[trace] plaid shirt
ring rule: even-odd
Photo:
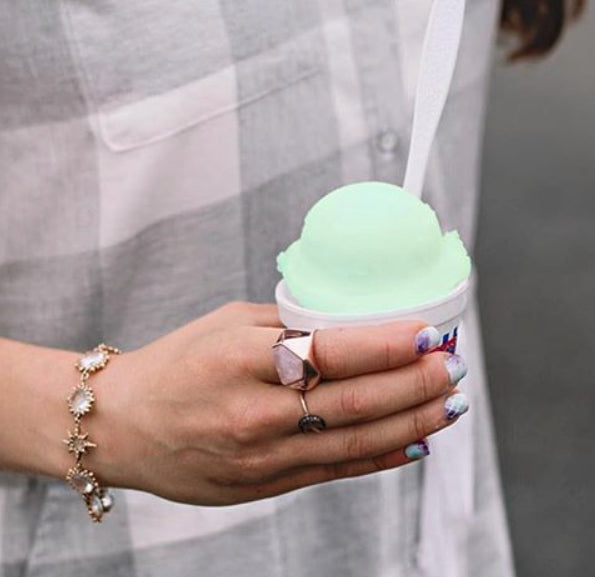
[[[126,349],[138,347],[233,298],[269,302],[277,279],[274,256],[299,234],[304,213],[321,195],[345,182],[372,179],[401,183],[411,124],[413,91],[430,0],[21,0],[0,0],[0,333],[7,338],[82,351],[103,340]],[[64,483],[0,472],[0,577],[165,576],[383,576],[436,575],[424,566],[424,516],[436,515],[459,567],[445,577],[509,577],[512,573],[473,309],[466,320],[469,375],[464,386],[472,397],[473,410],[462,428],[473,462],[466,479],[455,477],[472,508],[459,516],[443,515],[440,498],[428,512],[421,489],[422,466],[310,488],[281,497],[235,507],[204,508],[172,503],[138,491],[116,491],[117,506],[102,525],[91,525],[78,497]],[[469,0],[465,32],[453,90],[439,131],[424,195],[437,210],[445,228],[457,227],[468,245],[472,246],[482,113],[498,6],[493,0]],[[448,472],[432,471],[439,483]]]

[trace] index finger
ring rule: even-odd
[[[314,359],[323,379],[342,379],[369,373],[391,370],[408,364],[440,345],[440,334],[435,328],[418,321],[399,321],[382,325],[361,327],[319,329],[314,335],[313,344]],[[260,329],[253,333],[249,342],[244,341],[243,349],[249,359],[248,365],[252,374],[256,377],[267,382],[278,383],[279,381],[270,349],[281,332],[270,328]],[[268,353],[263,354],[266,348]]]
[[[314,337],[314,358],[324,380],[341,379],[376,372],[388,371],[411,363],[440,344],[440,335],[436,328],[419,321],[401,321],[375,326],[324,329],[317,331]]]

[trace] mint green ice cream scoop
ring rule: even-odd
[[[277,264],[291,293],[301,306],[322,312],[345,314],[372,313],[418,306],[448,295],[457,285],[470,275],[471,261],[456,230],[443,235],[436,214],[427,204],[395,185],[378,182],[362,182],[342,187],[328,194],[315,204],[307,214],[301,236],[277,257]]]

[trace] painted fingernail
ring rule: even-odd
[[[409,445],[405,448],[405,454],[409,459],[416,460],[422,459],[430,454],[429,443],[424,439],[416,442]]]
[[[445,418],[450,421],[466,413],[469,409],[469,403],[467,397],[461,393],[457,393],[447,398],[444,405],[445,413]]]
[[[441,341],[441,336],[438,330],[432,326],[427,326],[416,334],[416,350],[418,354],[423,354],[428,352],[437,347]]]
[[[450,354],[445,361],[445,365],[449,376],[451,385],[457,384],[467,373],[467,367],[464,361],[461,356],[454,354]]]

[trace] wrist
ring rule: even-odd
[[[126,353],[122,355],[111,355],[106,367],[91,375],[88,381],[94,392],[95,402],[92,411],[82,419],[82,427],[89,435],[89,440],[96,444],[83,458],[83,466],[93,472],[103,486],[126,486],[128,482],[127,474],[130,468],[126,458],[128,442],[128,422],[130,418],[130,411],[127,407],[126,393],[129,388],[130,377],[127,371],[127,363],[132,353]]]
[[[68,410],[67,399],[78,381],[78,374],[74,366],[80,356],[78,352],[64,351],[59,351],[48,349],[47,361],[43,364],[44,376],[40,379],[36,379],[34,389],[40,400],[39,407],[41,414],[37,416],[36,423],[38,441],[36,445],[35,463],[31,463],[30,468],[31,472],[63,480],[68,470],[72,465],[72,457],[68,452],[63,441],[67,436],[68,431],[73,431],[74,423]]]
[[[2,401],[0,408],[0,468],[30,474],[38,474],[62,479],[68,467],[69,459],[62,442],[70,421],[65,401],[71,386],[77,381],[74,366],[78,353],[41,347],[2,339],[0,343],[0,365],[2,369]]]

